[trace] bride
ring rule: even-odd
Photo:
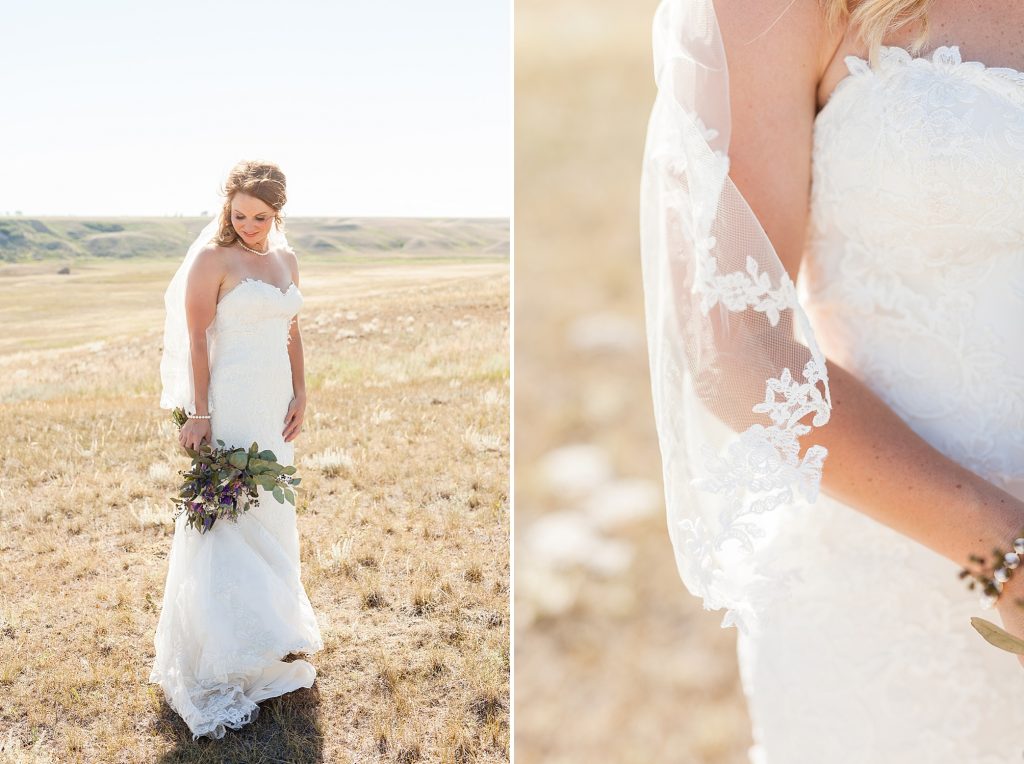
[[[1024,526],[1024,41],[1024,5],[1010,0],[662,0],[654,22],[657,94],[647,133],[642,192],[642,258],[653,398],[663,462],[669,529],[681,577],[707,609],[725,609],[724,626],[737,625],[740,674],[753,726],[752,762],[789,764],[808,762],[1007,762],[1024,756],[1024,685],[1015,656],[988,645],[970,626],[971,616],[994,617],[958,577],[971,555],[1012,549]],[[1024,567],[1014,571],[994,605],[1005,629],[1024,637]]]
[[[243,161],[232,169],[224,186],[225,205],[196,238],[164,295],[167,314],[161,367],[163,408],[183,407],[190,416],[179,432],[179,444],[190,449],[223,440],[226,447],[248,447],[254,441],[273,452],[282,465],[294,464],[294,440],[301,430],[306,401],[301,339],[296,316],[302,305],[297,260],[284,235],[281,212],[286,200],[285,176],[275,164]],[[223,737],[227,728],[238,728],[255,718],[260,701],[314,684],[315,670],[306,660],[282,661],[289,653],[316,652],[323,646],[316,618],[300,579],[299,545],[294,506],[277,502],[271,493],[259,487],[259,504],[234,521],[220,520],[204,535],[186,526],[184,513],[176,519],[163,602],[155,637],[156,656],[149,682],[160,684],[168,702],[186,723],[194,736]]]

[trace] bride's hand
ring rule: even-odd
[[[194,450],[198,450],[201,444],[204,440],[208,443],[212,442],[211,420],[207,419],[194,419],[190,418],[180,429],[178,438],[179,442],[182,447]]]
[[[292,400],[289,405],[285,420],[285,428],[283,432],[284,442],[290,442],[300,433],[305,411],[306,399],[304,395],[296,395]]]

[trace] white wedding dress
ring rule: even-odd
[[[160,684],[167,700],[188,725],[194,736],[224,737],[225,729],[243,726],[258,714],[257,702],[314,684],[315,670],[306,660],[281,661],[288,653],[312,653],[323,647],[316,618],[300,579],[300,561],[295,509],[259,488],[260,505],[242,514],[236,522],[222,518],[205,535],[185,525],[184,515],[177,519],[171,548],[163,604],[155,637],[156,657],[149,681]],[[294,445],[283,440],[285,416],[293,394],[290,360],[287,348],[289,324],[304,302],[297,286],[291,283],[285,293],[269,282],[247,278],[222,297],[207,335],[211,369],[209,396],[213,445],[219,438],[227,446],[248,447],[254,441],[273,452],[282,465],[293,465]]]
[[[814,123],[811,219],[799,286],[802,300],[824,354],[858,376],[933,446],[1016,496],[1024,496],[1024,73],[961,60],[959,48],[946,46],[918,59],[899,47],[883,47],[877,70],[855,55],[845,58],[850,74],[840,82]],[[803,558],[804,576],[766,616],[760,635],[738,634],[738,656],[754,734],[751,761],[772,764],[908,764],[1003,764],[1024,759],[1024,675],[1015,657],[986,644],[968,623],[973,614],[1000,623],[995,610],[985,610],[958,577],[959,565],[824,494],[773,540],[769,555],[781,564]]]

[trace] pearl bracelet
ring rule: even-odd
[[[188,414],[187,416],[191,419],[211,419],[211,415]]]
[[[975,579],[968,586],[972,591],[978,583],[984,592],[980,602],[982,608],[987,609],[993,608],[1002,595],[1005,582],[1009,581],[1011,574],[1021,563],[1024,552],[1024,537],[1018,537],[1013,540],[1013,550],[1005,553],[998,549],[993,549],[993,560],[998,560],[998,564],[991,571],[985,567],[985,559],[973,554],[968,557],[971,561],[983,566],[980,573],[975,573],[967,569],[961,571],[960,578],[970,575]]]

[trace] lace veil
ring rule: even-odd
[[[721,625],[749,631],[758,627],[768,601],[784,592],[785,582],[798,562],[771,559],[771,540],[817,497],[826,448],[815,444],[816,430],[828,422],[831,406],[826,367],[792,282],[756,216],[729,177],[730,108],[728,67],[712,0],[662,0],[653,23],[653,50],[657,95],[649,123],[644,155],[641,194],[641,247],[646,326],[654,410],[662,461],[668,525],[680,575],[689,591],[703,599],[704,609],[727,609]]]
[[[191,363],[190,342],[185,310],[185,299],[188,274],[197,255],[206,246],[212,242],[219,232],[221,211],[218,210],[193,241],[165,291],[164,300],[166,312],[163,347],[160,369],[162,382],[161,408],[170,409],[181,406],[188,413],[195,413],[194,386]],[[277,250],[281,249],[290,250],[286,234],[272,223],[268,237],[268,248]]]

